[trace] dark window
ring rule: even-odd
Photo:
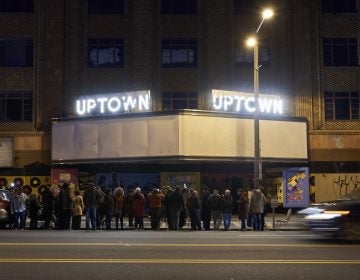
[[[162,42],[161,58],[161,62],[163,67],[197,67],[197,39],[163,39]]]
[[[325,66],[358,66],[358,42],[357,38],[323,38],[323,58]]]
[[[264,0],[233,0],[233,2],[234,14],[241,15],[249,15],[253,16],[254,15],[263,8],[266,3]]]
[[[33,109],[32,98],[32,92],[0,92],[0,122],[31,122],[32,120]]]
[[[166,111],[170,110],[185,109],[197,109],[198,107],[198,96],[197,92],[163,92],[162,95],[162,110]]]
[[[34,10],[34,1],[32,0],[0,0],[0,12],[3,13],[32,13]]]
[[[360,96],[359,92],[325,92],[325,119],[328,120],[360,120],[359,113],[360,109],[359,108],[359,104]]]
[[[0,38],[0,67],[29,67],[33,66],[33,38]]]
[[[123,39],[88,39],[88,67],[124,67],[124,43]]]
[[[88,0],[88,13],[91,14],[123,14],[124,12],[124,0]]]
[[[321,3],[322,12],[325,13],[357,13],[356,0],[322,0]]]
[[[197,0],[162,0],[161,3],[161,13],[164,14],[196,14],[197,12]]]
[[[252,66],[254,62],[254,57],[253,48],[242,47],[236,49],[235,58],[236,65],[244,66],[247,65]],[[270,66],[271,62],[270,51],[270,46],[267,44],[263,43],[259,45],[259,65],[266,66]]]

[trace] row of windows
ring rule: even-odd
[[[343,121],[355,121],[360,120],[360,92],[325,92],[324,96],[325,112],[325,120],[330,121],[334,121],[338,120]],[[32,93],[30,92],[0,92],[0,122],[27,122],[32,121],[33,110]],[[162,110],[167,111],[181,109],[198,109],[198,92],[169,92],[167,91],[162,93]]]
[[[88,0],[88,14],[123,14],[125,10],[125,0]],[[161,0],[161,14],[197,14],[197,0]],[[324,13],[356,13],[357,9],[356,0],[321,0],[321,11]],[[0,12],[10,13],[17,12],[31,13],[34,12],[34,0],[0,0]],[[251,14],[260,9],[260,7],[265,5],[267,1],[261,0],[254,0],[250,1],[246,0],[233,0],[234,14]]]
[[[117,38],[106,38],[98,39],[88,39],[88,48],[87,63],[88,67],[124,67],[125,51],[124,40]],[[163,67],[196,67],[198,64],[198,54],[197,39],[191,38],[189,39],[163,39],[161,43],[161,63]],[[358,47],[358,38],[323,38],[323,62],[324,66],[359,66]],[[0,67],[29,67],[33,66],[33,39],[28,37],[11,37],[9,38],[0,38]],[[235,63],[241,65],[251,65],[253,61],[253,57],[252,50],[244,48],[237,48],[235,54]],[[265,43],[260,45],[259,51],[260,63],[264,66],[269,66],[271,61],[270,52],[270,47]]]

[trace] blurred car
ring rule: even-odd
[[[304,218],[307,225],[314,233],[339,239],[360,241],[360,189],[357,189],[348,195],[334,201],[314,204],[310,207],[298,212],[307,216]]]
[[[6,190],[0,189],[0,228],[2,228],[4,227],[9,223],[10,219],[10,193]]]

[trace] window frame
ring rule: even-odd
[[[87,68],[124,68],[125,64],[125,44],[123,38],[88,38],[87,45]],[[101,49],[109,49],[113,47],[112,58],[112,62],[100,64],[99,59],[101,55],[100,53]],[[96,64],[93,64],[91,58],[92,54],[90,53],[94,50],[96,50]],[[120,62],[116,64],[116,49],[120,49]]]
[[[198,65],[198,43],[196,38],[163,38],[161,41],[161,68],[196,68]],[[175,61],[176,55],[176,51],[182,51],[186,50],[186,61],[181,61],[179,62]],[[165,63],[165,59],[169,59],[169,63]],[[165,53],[165,49],[169,51],[168,55]],[[193,51],[193,55],[191,55],[191,50]],[[190,59],[193,58],[193,61]]]
[[[354,37],[322,37],[322,45],[323,65],[326,67],[354,67],[359,66],[359,45],[358,38]],[[347,60],[347,63],[336,62],[336,60],[341,60],[339,53],[344,56],[344,55],[348,56],[343,60]],[[345,52],[339,48],[346,48]],[[352,49],[356,49],[356,53],[353,53]]]
[[[253,66],[254,60],[254,56],[253,51],[255,51],[251,48],[247,48],[244,46],[240,46],[235,49],[235,65],[238,66]],[[269,43],[270,42],[264,41],[259,44],[259,64],[263,67],[271,67],[271,47]],[[241,61],[238,60],[238,56],[239,57],[243,56],[243,60]],[[269,60],[265,60],[265,55],[267,55]]]
[[[33,37],[0,37],[0,67],[33,67],[34,59],[34,48]],[[22,50],[22,52],[16,52],[16,48],[13,47],[17,44],[14,44],[15,41],[22,42],[21,46],[19,43],[18,48]],[[12,63],[14,56],[17,58],[22,58],[21,63]]]
[[[360,98],[360,92],[356,91],[324,91],[324,113],[325,121],[360,121],[360,114],[359,116],[360,110],[359,106]],[[347,113],[349,117],[345,118],[340,118],[336,116],[341,114],[341,108],[338,107],[341,106],[341,102],[345,102],[344,101],[348,103]]]
[[[324,14],[336,14],[338,13],[349,14],[358,13],[357,0],[321,0],[320,3],[321,13]],[[337,4],[341,2],[344,3],[344,1],[348,1],[349,2],[347,7],[348,10],[347,11],[345,7],[342,11],[341,8]],[[349,5],[351,4],[350,2],[352,2],[353,6],[354,6],[352,10]]]
[[[0,13],[33,13],[34,11],[34,0],[1,0],[5,2],[3,4],[2,6],[0,2]],[[16,7],[21,7],[19,8],[14,8]]]
[[[0,122],[33,122],[34,115],[33,100],[33,93],[30,91],[18,91],[14,92],[4,91],[0,91]],[[16,100],[20,100],[21,104],[21,108],[20,112],[21,116],[19,119],[11,119],[8,112],[13,109],[8,107],[12,106],[8,102]],[[19,111],[18,107],[16,111]]]
[[[160,7],[162,16],[163,15],[196,15],[197,13],[197,0],[161,0]],[[181,6],[180,8],[179,3],[183,3],[183,10],[181,10]]]
[[[198,109],[199,107],[199,96],[197,91],[162,91],[161,93],[161,97],[162,111],[170,111],[184,109]],[[186,102],[186,107],[182,106],[178,107],[173,105],[177,102],[175,101],[181,101]],[[170,108],[165,107],[164,105],[164,101],[168,101],[169,106]],[[191,106],[191,102],[196,102],[196,106]],[[164,95],[169,95],[167,96]]]
[[[87,0],[87,11],[89,15],[108,14],[124,14],[125,12],[125,1],[123,0]],[[108,8],[104,6],[109,5]]]

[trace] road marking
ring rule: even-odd
[[[106,242],[98,243],[76,243],[72,242],[68,243],[42,242],[26,242],[8,243],[0,243],[0,247],[4,246],[55,246],[53,247],[62,246],[108,246],[145,247],[278,247],[300,247],[307,248],[305,247],[314,248],[347,248],[359,248],[360,244],[281,244],[283,243],[277,244],[252,243],[240,244],[227,243],[221,244],[222,243],[210,244],[204,244],[195,243],[197,244],[183,243],[176,244],[168,243],[125,243],[121,242],[105,243]]]
[[[40,259],[10,258],[3,258],[5,259],[0,259],[0,263],[112,263],[135,264],[334,264],[347,265],[360,264],[360,260],[255,260],[234,260],[212,259],[65,259],[61,258],[51,259]]]

